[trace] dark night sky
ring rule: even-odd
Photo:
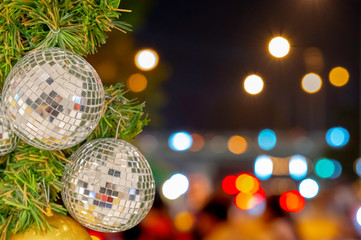
[[[180,1],[156,0],[144,24],[140,27],[135,29],[136,45],[152,47],[159,52],[161,60],[166,62],[171,69],[171,74],[163,86],[169,100],[168,105],[161,111],[165,118],[165,129],[214,130],[238,130],[242,129],[257,130],[267,127],[279,129],[288,129],[299,126],[307,130],[320,129],[336,125],[342,125],[357,132],[358,126],[359,99],[360,27],[360,1],[356,0],[260,0],[242,1],[230,0],[218,1],[212,0]],[[321,91],[314,95],[305,94],[300,87],[301,79],[307,72],[303,58],[305,50],[310,47],[317,47],[323,52],[324,68],[319,73],[323,79],[323,86]],[[280,34],[288,38],[292,46],[290,54],[283,60],[274,59],[268,54],[267,45],[271,37]],[[243,79],[250,73],[256,73],[262,76],[265,82],[264,92],[257,96],[247,95],[242,88]],[[351,77],[348,85],[342,88],[333,87],[328,81],[328,72],[334,67],[339,65],[349,69]]]

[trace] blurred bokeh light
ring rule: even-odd
[[[330,178],[335,172],[335,165],[333,161],[329,159],[324,158],[316,162],[315,167],[315,172],[318,177],[323,178]]]
[[[205,142],[203,136],[199,135],[201,134],[194,133],[192,135],[191,133],[192,141],[193,139],[192,144],[189,150],[193,152],[197,152],[201,150],[204,146]]]
[[[296,180],[300,180],[307,176],[308,171],[308,167],[307,160],[304,156],[300,155],[295,155],[291,157],[289,163],[289,173],[292,178]]]
[[[212,152],[220,154],[220,153],[224,153],[227,149],[227,139],[225,137],[221,136],[215,136],[211,138],[208,143],[209,150]]]
[[[269,129],[265,129],[261,131],[258,136],[258,144],[261,149],[265,150],[269,150],[273,149],[276,145],[277,141],[277,137],[274,131]]]
[[[342,67],[336,67],[332,69],[329,74],[329,79],[331,84],[337,87],[341,87],[347,84],[348,81],[350,76],[348,70]]]
[[[268,47],[269,47],[269,51],[271,55],[277,58],[281,58],[284,57],[288,54],[290,49],[290,45],[288,41],[284,38],[279,36],[280,37],[276,37],[271,40]]]
[[[237,207],[242,210],[248,210],[253,208],[256,204],[257,200],[255,196],[251,194],[241,192],[237,194],[235,198],[235,202]]]
[[[243,173],[245,174],[239,174],[241,175],[237,176],[235,184],[236,184],[236,188],[241,192],[248,194],[253,194],[260,190],[260,184],[259,180],[255,177],[249,174]]]
[[[309,179],[304,179],[299,185],[299,191],[301,195],[305,198],[309,199],[313,198],[318,194],[319,190],[319,186],[317,182],[315,180],[308,178]]]
[[[189,187],[189,180],[184,174],[178,173],[173,175],[166,181],[165,181],[162,187],[162,192],[164,197],[170,200],[174,200],[176,199],[187,192]]]
[[[230,151],[235,154],[240,154],[244,153],[247,149],[248,144],[246,139],[244,137],[235,135],[236,136],[232,136],[228,141],[228,147],[229,151]]]
[[[361,207],[359,208],[358,209],[356,213],[356,220],[358,225],[361,226]]]
[[[273,162],[271,158],[269,156],[265,155],[261,155],[256,158],[254,166],[254,171],[257,178],[261,180],[265,180],[269,179],[272,175],[273,171]]]
[[[195,223],[195,219],[193,215],[191,213],[187,212],[181,212],[175,217],[174,221],[174,225],[177,230],[181,232],[187,232],[191,231]]]
[[[236,187],[236,181],[237,177],[233,175],[229,175],[224,178],[222,182],[222,188],[224,192],[230,195],[233,195],[239,192],[239,191]]]
[[[184,132],[178,132],[173,134],[169,137],[168,144],[171,149],[175,151],[184,151],[189,149],[192,145],[193,140],[191,135],[189,133],[182,131]]]
[[[254,95],[258,94],[263,90],[264,84],[263,79],[259,76],[254,74],[252,75],[247,76],[245,80],[244,81],[244,88],[246,92],[252,95]]]
[[[305,205],[305,201],[304,199],[298,191],[294,190],[293,191],[289,191],[284,193],[280,196],[280,200],[279,200],[281,208],[286,211],[295,213],[299,212],[303,210]]]
[[[135,92],[141,92],[146,89],[147,84],[147,80],[145,76],[144,75],[139,73],[135,73],[128,78],[127,82],[127,86],[130,91]]]
[[[321,89],[322,83],[322,81],[320,76],[314,73],[309,73],[304,76],[302,80],[302,87],[305,92],[312,94],[317,92]]]
[[[152,135],[148,134],[141,134],[136,138],[138,142],[139,148],[143,151],[147,153],[150,153],[155,152],[159,145],[159,142],[157,138]]]
[[[342,167],[341,163],[335,160],[332,160],[333,163],[335,167],[335,171],[334,172],[330,177],[332,179],[337,179],[342,173]]]
[[[314,47],[311,47],[306,49],[304,55],[304,59],[307,71],[310,72],[322,72],[324,67],[324,60],[322,51],[318,48]]]
[[[326,134],[326,142],[332,147],[342,147],[346,145],[349,141],[350,137],[350,135],[346,128],[340,127],[333,127],[328,130]]]
[[[144,71],[149,71],[155,68],[158,64],[159,59],[158,55],[154,50],[150,49],[144,49],[137,52],[137,54],[135,56],[135,63],[138,68]]]
[[[261,216],[264,212],[266,208],[266,201],[264,200],[254,206],[253,208],[247,210],[247,213],[252,216]]]
[[[358,176],[361,177],[361,158],[360,158],[356,159],[356,160],[354,164],[354,169]]]

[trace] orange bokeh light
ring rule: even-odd
[[[252,209],[257,203],[257,199],[251,194],[249,194],[241,192],[240,193],[239,192],[235,198],[235,203],[238,208],[242,210],[247,210]]]
[[[137,73],[130,76],[127,81],[127,85],[128,89],[132,91],[133,92],[139,92],[144,91],[147,85],[147,81],[146,77],[143,74]]]
[[[255,177],[248,174],[240,174],[237,178],[235,184],[237,189],[241,192],[248,194],[253,194],[260,190],[260,181]]]
[[[193,133],[195,134],[191,134],[193,140],[192,145],[190,148],[190,151],[194,152],[198,152],[199,151],[204,147],[204,142],[205,144],[204,138],[199,134]]]
[[[174,224],[177,230],[181,232],[187,232],[191,231],[195,223],[195,219],[193,215],[191,213],[187,212],[181,212],[176,216],[174,220]]]
[[[286,211],[295,213],[299,212],[303,210],[305,205],[305,200],[298,191],[294,190],[295,191],[289,191],[282,194],[279,200],[281,208]]]
[[[244,137],[240,136],[235,135],[237,136],[232,136],[228,141],[228,148],[232,153],[236,154],[240,154],[244,153],[247,149],[248,143],[247,145],[247,141]]]
[[[340,67],[336,67],[332,69],[329,74],[329,79],[332,85],[336,86],[337,87],[341,87],[345,85],[349,81],[349,77],[350,77],[349,73],[346,68]]]

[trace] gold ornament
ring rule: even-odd
[[[33,228],[27,232],[20,234],[13,235],[9,240],[92,240],[92,239],[86,230],[77,222],[71,218],[63,215],[54,214],[52,217],[47,217],[47,220],[53,231],[48,230],[47,232],[43,232],[37,231]]]

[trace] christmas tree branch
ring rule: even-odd
[[[49,229],[45,217],[48,213],[47,209],[51,209],[53,212],[62,214],[66,213],[66,209],[57,203],[60,198],[60,193],[62,185],[61,179],[65,164],[69,162],[68,157],[78,149],[81,144],[69,149],[61,151],[47,151],[36,148],[21,142],[15,152],[2,158],[7,163],[5,169],[0,170],[0,231],[2,232],[0,240],[6,239],[13,234],[20,233],[25,231],[34,226],[39,230],[43,231]],[[128,100],[125,96],[124,84],[117,84],[117,85],[105,87],[106,97],[106,102],[104,112],[99,124],[93,132],[87,139],[86,142],[100,138],[114,138],[118,129],[118,138],[123,139],[129,139],[133,138],[142,131],[143,127],[149,123],[149,119],[143,113],[144,103],[139,104],[134,100]],[[50,188],[48,202],[44,189],[44,184]]]
[[[70,50],[83,56],[96,52],[98,47],[106,41],[108,32],[114,29],[124,32],[131,31],[131,26],[120,20],[122,13],[131,11],[118,8],[120,0],[25,0],[0,0],[0,90],[8,74],[16,63],[28,52],[38,48],[58,47]],[[44,216],[54,213],[65,214],[66,210],[59,202],[62,184],[61,179],[65,164],[69,162],[68,158],[80,145],[61,151],[47,151],[38,149],[21,142],[16,150],[10,154],[0,158],[0,240],[8,240],[12,234],[20,233],[35,227],[42,232],[50,228]],[[124,96],[126,92],[121,83],[114,86],[105,87],[107,98],[103,115],[98,126],[85,142],[93,139],[117,136],[122,139],[134,138],[150,122],[143,113],[144,103],[137,104],[135,100],[129,100]],[[49,186],[49,191],[45,190]]]
[[[123,32],[131,31],[131,25],[119,20],[123,12],[130,12],[126,10],[118,9],[120,0],[79,0],[75,1],[63,0],[5,0],[0,3],[0,42],[0,85],[2,86],[7,75],[10,71],[13,65],[27,52],[39,47],[50,47],[57,46],[64,49],[69,49],[80,55],[84,56],[96,52],[98,47],[106,42],[108,32],[114,28]]]
[[[7,239],[13,233],[19,233],[27,230],[35,225],[38,230],[45,230],[49,228],[44,216],[48,214],[47,209],[51,209],[54,213],[66,214],[66,209],[55,202],[59,200],[59,193],[61,189],[61,178],[64,168],[64,162],[55,155],[63,154],[38,149],[21,142],[16,150],[9,156],[7,165],[0,173],[1,177],[0,184],[0,230],[2,233],[0,239]],[[49,187],[49,192],[47,197],[44,189]]]
[[[119,84],[112,86],[105,87],[106,97],[106,101],[103,116],[94,132],[89,136],[88,141],[99,138],[104,138],[115,137],[117,134],[119,139],[132,139],[142,131],[143,127],[149,123],[149,120],[146,115],[144,117],[143,110],[144,106],[145,108],[145,103],[138,104],[135,99],[129,100],[125,97],[124,84]]]

